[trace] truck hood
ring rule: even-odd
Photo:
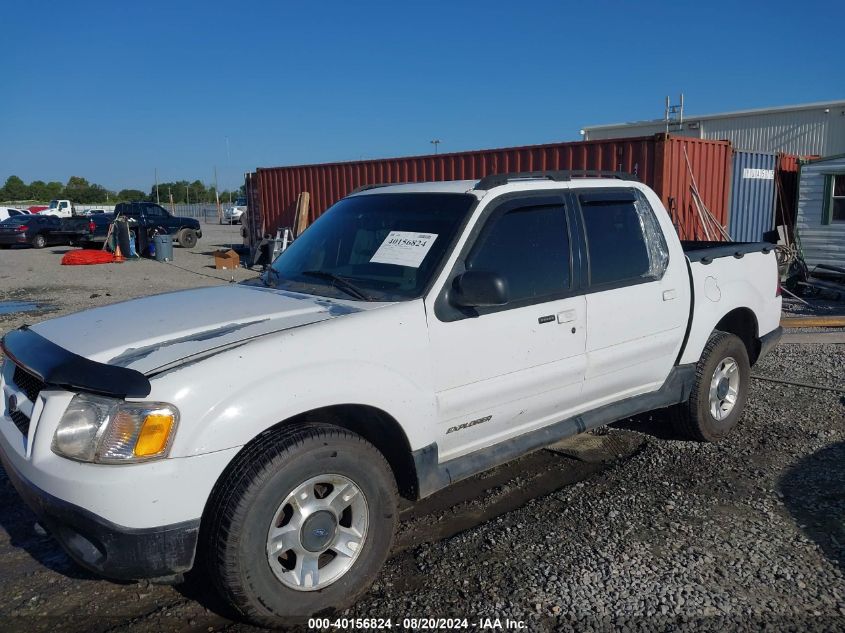
[[[257,337],[335,318],[364,310],[377,308],[388,304],[347,301],[301,294],[258,286],[228,285],[167,293],[101,307],[46,321],[31,327],[33,331],[69,351],[98,362],[129,368],[148,374],[226,348]]]

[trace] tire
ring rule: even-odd
[[[716,442],[725,438],[738,423],[746,404],[750,379],[750,363],[745,345],[736,335],[715,330],[708,341],[697,364],[694,382],[688,401],[670,408],[670,416],[676,432],[686,439],[703,442]],[[733,403],[729,403],[731,390],[735,391]],[[721,375],[721,379],[717,378],[717,372]],[[733,383],[734,375],[737,382]]]
[[[268,433],[245,450],[214,489],[207,516],[209,521],[205,546],[210,575],[220,594],[244,617],[257,625],[275,627],[302,623],[309,616],[343,609],[355,602],[372,584],[390,551],[397,522],[397,486],[391,470],[382,454],[360,436],[331,425],[307,424]],[[270,530],[284,531],[286,527],[300,522],[295,505],[287,502],[302,490],[308,490],[307,501],[297,503],[314,504],[302,530],[293,529],[279,544],[280,557],[269,556]],[[359,493],[352,496],[338,523],[336,512],[320,508],[342,490],[354,490]],[[297,570],[300,558],[318,566],[316,588],[308,587],[312,577]],[[362,544],[345,546],[343,528],[363,535]],[[331,488],[325,499],[319,497],[321,482],[331,479],[345,488]],[[305,539],[333,539],[336,534],[347,553],[341,556],[331,540],[309,544]],[[329,517],[328,523],[312,523]],[[281,550],[289,544],[296,549]],[[343,567],[341,575],[331,576]]]
[[[32,238],[31,242],[32,248],[40,249],[44,248],[47,244],[46,237],[42,234],[38,234]]]
[[[182,229],[180,232],[178,237],[180,246],[184,248],[192,248],[196,246],[198,239],[197,235],[195,231],[191,229]]]

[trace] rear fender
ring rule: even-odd
[[[781,300],[776,294],[777,275],[774,254],[752,253],[741,258],[727,257],[715,259],[709,264],[692,263],[690,268],[694,292],[694,306],[689,338],[679,360],[679,364],[697,363],[710,336],[717,325],[727,314],[739,308],[745,308],[753,313],[757,326],[756,338],[779,327]]]

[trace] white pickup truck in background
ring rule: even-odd
[[[50,215],[62,218],[69,218],[75,216],[76,214],[74,205],[72,201],[65,199],[55,199],[50,201],[47,209],[40,211],[40,214],[45,215]]]
[[[107,577],[177,579],[193,566],[198,551],[221,594],[249,621],[271,625],[349,605],[368,589],[391,549],[399,496],[417,500],[450,484],[573,434],[662,407],[685,438],[719,441],[739,423],[748,394],[750,367],[778,340],[781,303],[775,255],[766,243],[681,243],[656,193],[632,179],[551,172],[489,176],[481,180],[368,187],[341,200],[315,222],[273,264],[259,282],[164,294],[89,310],[9,332],[4,338],[0,458],[12,482],[43,523],[80,564]]]

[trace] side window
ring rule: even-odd
[[[591,285],[600,285],[633,282],[646,278],[660,278],[668,265],[668,251],[662,233],[650,207],[631,192],[612,192],[608,194],[598,193],[581,194],[580,198],[585,228],[589,263]]]
[[[830,176],[832,180],[831,186],[832,194],[829,202],[830,206],[829,219],[833,222],[845,222],[845,174],[838,174]]]
[[[494,272],[502,276],[508,284],[509,303],[522,302],[566,292],[571,288],[570,247],[565,211],[562,206],[535,206],[515,209],[490,218],[466,260],[466,270],[480,270]]]
[[[154,205],[150,205],[145,208],[146,215],[149,217],[154,217],[156,218],[163,217],[163,210],[159,207]]]

